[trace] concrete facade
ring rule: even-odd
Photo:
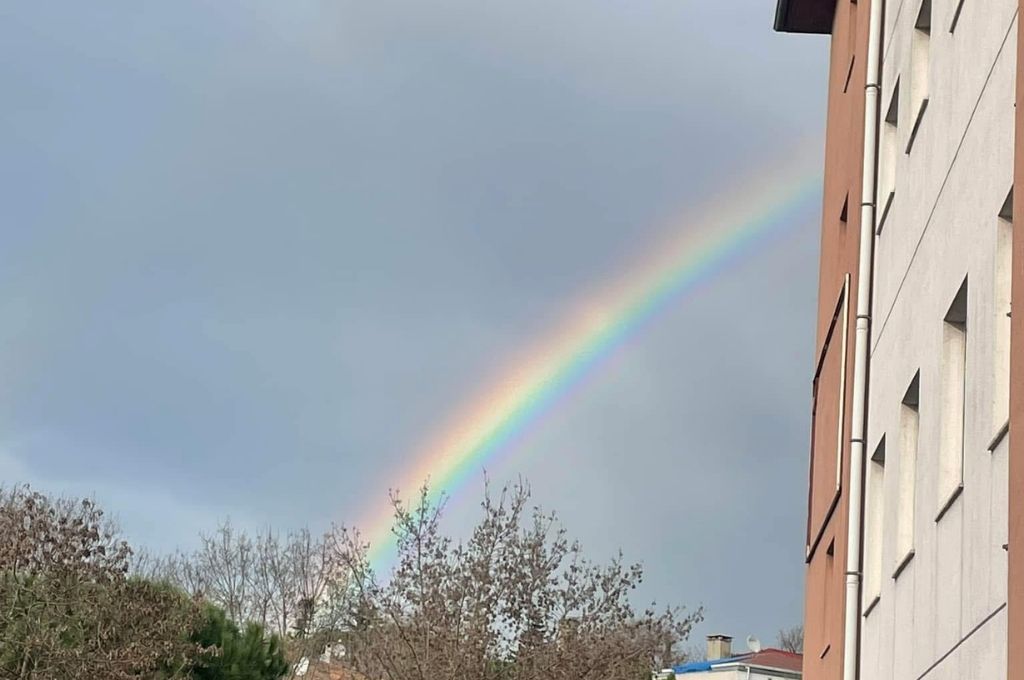
[[[867,461],[860,668],[864,678],[1006,678],[1008,452],[1009,296],[1010,221],[999,216],[1013,185],[1017,1],[891,0],[886,5],[883,39],[878,214],[875,248],[867,451],[876,455]],[[914,381],[916,404],[905,398]],[[950,316],[959,292],[959,312]]]
[[[1024,175],[1024,107],[1014,105],[1024,89],[1024,49],[1019,40],[1019,0],[780,0],[776,29],[807,33],[807,17],[830,13],[829,28],[811,31],[832,34],[825,174],[808,516],[804,676],[824,680],[842,678],[842,620],[848,517],[850,403],[842,403],[852,367],[829,359],[835,348],[826,329],[851,313],[836,302],[836,276],[856,277],[859,204],[863,142],[863,98],[867,19],[871,1],[884,2],[879,126],[877,178],[864,478],[858,676],[865,679],[1024,678],[1024,556],[1012,548],[1024,542],[1024,458],[1024,440],[1009,435],[1024,428],[1024,314],[1010,315],[1011,300],[1024,298],[1024,239],[1013,237],[1013,223],[1024,218],[1011,196],[1015,177]],[[829,447],[819,431],[822,424],[847,434]],[[843,201],[846,220],[835,222],[837,199]],[[834,498],[829,515],[822,515],[822,497]],[[814,472],[836,464],[835,479]],[[844,84],[846,97],[837,97],[837,77]]]

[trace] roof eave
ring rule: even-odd
[[[799,671],[759,664],[751,664],[742,662],[737,662],[719,665],[712,668],[712,671],[727,670],[736,670],[743,669],[768,675],[777,675],[790,678],[800,678],[802,673]]]
[[[777,0],[774,30],[780,32],[814,34],[830,34],[835,10],[835,0]]]

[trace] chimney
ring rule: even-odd
[[[725,635],[715,634],[706,636],[707,651],[706,655],[708,661],[712,661],[720,659],[732,657],[731,646],[732,637]]]

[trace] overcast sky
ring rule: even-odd
[[[824,38],[773,34],[774,0],[379,0],[197,1],[147,2],[0,4],[0,481],[31,483],[48,492],[93,495],[119,519],[131,541],[160,551],[194,545],[196,535],[226,516],[249,527],[354,522],[400,478],[418,447],[510,360],[557,328],[572,305],[621,275],[634,258],[685,226],[667,219],[717,191],[728,201],[737,177],[769,173],[807,139],[822,144],[828,45]],[[648,568],[643,598],[708,608],[700,630],[773,640],[778,627],[800,622],[818,228],[811,213],[770,244],[666,311],[491,474],[502,480],[526,475],[540,504],[557,511],[593,557],[607,558],[619,547]],[[461,532],[472,519],[472,503],[453,505],[450,529]]]

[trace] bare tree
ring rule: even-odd
[[[457,543],[441,533],[439,523],[443,502],[432,503],[425,487],[416,506],[410,508],[393,495],[398,559],[386,584],[378,582],[366,559],[366,549],[356,533],[342,529],[337,532],[336,557],[350,577],[350,616],[345,631],[350,663],[366,676],[390,680],[465,679],[474,680],[561,680],[585,678],[608,680],[635,680],[672,663],[675,646],[686,639],[693,625],[702,618],[701,611],[686,613],[680,609],[635,611],[629,596],[642,579],[641,567],[625,563],[621,556],[602,566],[586,559],[578,542],[570,541],[554,515],[529,507],[530,491],[522,484],[503,490],[497,498],[485,493],[482,519],[466,543]]]
[[[228,519],[222,523],[212,535],[201,535],[202,546],[195,556],[195,566],[204,577],[207,584],[206,595],[224,609],[228,616],[235,621],[249,620],[252,612],[251,589],[253,579],[254,543],[244,531],[238,532]]]
[[[780,649],[790,652],[797,653],[802,653],[803,647],[804,630],[802,624],[788,628],[780,629],[777,638],[777,643]]]
[[[0,677],[21,679],[82,678],[113,680],[136,678],[160,668],[166,676],[176,677],[183,673],[193,649],[185,640],[200,610],[177,591],[128,576],[132,552],[115,528],[91,501],[52,500],[25,487],[0,491]]]
[[[202,534],[200,547],[193,553],[178,552],[170,556],[155,558],[146,554],[136,561],[135,571],[151,578],[168,581],[189,593],[223,608],[232,619],[242,622],[254,622],[289,639],[290,654],[297,656],[321,652],[316,647],[337,630],[343,610],[333,603],[334,594],[344,592],[345,573],[336,566],[332,539],[314,534],[308,529],[293,531],[283,536],[268,528],[252,535],[224,520],[211,535]]]
[[[324,650],[341,641],[346,649],[345,663],[368,677],[389,680],[461,679],[478,680],[557,680],[599,677],[603,680],[634,680],[684,658],[679,646],[702,616],[701,611],[634,609],[630,595],[643,578],[640,566],[626,563],[621,555],[605,565],[587,561],[579,544],[570,540],[554,515],[531,508],[529,489],[519,484],[493,496],[488,490],[482,503],[483,517],[466,542],[457,543],[439,531],[443,502],[433,502],[426,487],[412,507],[393,495],[398,562],[382,583],[367,563],[367,547],[356,530],[337,526],[324,537],[305,529],[279,535],[268,529],[251,536],[225,522],[192,553],[140,561],[139,568],[177,584],[189,592],[223,607],[232,617],[256,622],[287,636],[290,659],[317,662]]]
[[[275,610],[275,604],[278,598],[278,592],[275,565],[280,549],[278,538],[274,533],[269,531],[258,536],[254,542],[256,555],[251,577],[252,581],[250,590],[252,601],[250,609],[253,620],[265,627],[280,631],[286,627],[286,621],[279,626]]]
[[[164,582],[182,590],[196,600],[207,599],[210,588],[205,574],[189,556],[180,551],[167,555],[157,555],[145,550],[137,550],[133,556],[131,574],[154,582]]]
[[[303,638],[315,630],[318,605],[322,602],[332,579],[339,576],[334,564],[334,553],[326,540],[313,537],[309,529],[305,528],[291,534],[288,548],[290,561],[294,572],[293,576],[297,590],[297,608],[295,616],[295,633]]]
[[[696,643],[692,643],[687,645],[682,651],[681,656],[681,660],[687,663],[707,660],[707,651],[706,644]]]

